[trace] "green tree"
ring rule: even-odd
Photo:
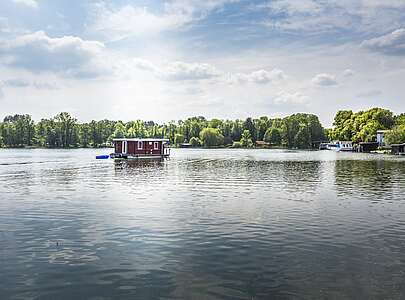
[[[74,146],[75,141],[77,140],[75,135],[77,132],[76,133],[75,128],[77,121],[77,120],[70,115],[70,114],[66,112],[63,112],[59,114],[53,119],[55,120],[56,130],[58,138],[58,142],[60,146],[66,148],[72,146]]]
[[[264,141],[273,145],[281,145],[282,141],[282,133],[281,129],[273,127],[272,128],[268,128],[264,136]]]
[[[83,123],[85,124],[81,124],[79,128],[79,136],[80,144],[81,146],[86,148],[90,145],[91,141],[91,132],[90,125],[87,123]]]
[[[235,120],[232,125],[231,133],[231,137],[233,141],[240,141],[242,135],[243,129],[243,125],[241,121],[239,120]]]
[[[247,148],[253,147],[253,144],[250,132],[247,129],[243,131],[242,136],[240,142],[243,147],[249,147]]]
[[[400,125],[404,125],[405,123],[405,113],[403,113],[399,115],[394,118],[394,123],[396,126]]]
[[[175,134],[174,143],[177,145],[181,144],[185,142],[185,138],[183,134],[177,133]]]
[[[405,143],[405,123],[394,127],[393,129],[386,133],[384,138],[387,145],[398,144]]]
[[[32,119],[30,115],[19,115],[18,114],[11,116],[6,116],[3,123],[3,130],[2,134],[5,144],[9,146],[24,146],[26,145],[31,146],[33,143],[35,131],[34,121]]]
[[[307,149],[311,148],[311,138],[309,129],[307,126],[303,125],[302,127],[301,125],[294,139],[294,146],[300,149]]]
[[[220,133],[218,129],[214,128],[205,128],[201,131],[200,135],[200,139],[202,143],[205,147],[214,147],[218,146],[223,145],[224,139],[223,135]]]
[[[122,122],[118,122],[115,126],[114,132],[113,133],[113,137],[116,138],[124,138],[126,135],[126,129],[123,123]]]
[[[248,130],[250,134],[252,140],[255,141],[256,141],[256,130],[255,125],[252,119],[253,118],[249,118],[251,117],[247,118],[243,124],[243,128],[244,130]]]

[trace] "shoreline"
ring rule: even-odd
[[[336,152],[338,151],[327,150],[323,150],[311,148],[302,149],[298,148],[290,148],[277,146],[273,147],[228,147],[224,146],[220,147],[182,147],[174,146],[170,149],[182,149],[205,150],[216,150],[220,149],[235,150],[279,150],[302,151],[325,151]],[[0,150],[4,149],[5,150],[68,150],[91,149],[95,150],[100,149],[100,150],[107,149],[114,149],[114,147],[71,147],[67,148],[57,147],[49,147],[27,146],[22,146],[18,147],[0,147]],[[382,150],[378,150],[374,151],[367,152],[351,151],[343,151],[350,153],[356,153],[369,154],[382,155],[401,156],[401,154],[397,155],[390,152],[392,151]]]

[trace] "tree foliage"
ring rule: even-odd
[[[253,147],[253,143],[250,131],[247,129],[245,129],[242,134],[242,136],[240,142],[241,146],[246,147],[248,148]]]
[[[384,139],[385,139],[385,143],[389,145],[394,144],[398,144],[405,143],[405,122],[404,124],[398,125],[393,128],[393,129],[386,133]]]
[[[376,140],[376,136],[377,130],[384,130],[391,129],[394,124],[394,117],[392,112],[386,109],[378,108],[373,108],[366,111],[361,111],[354,113],[350,110],[346,110],[338,111],[334,119],[334,127],[330,134],[331,139],[338,140],[342,140],[356,142],[371,142]]]
[[[202,144],[206,147],[214,147],[218,146],[223,145],[224,137],[217,128],[205,128],[201,131],[200,136],[200,137]]]
[[[166,138],[175,144],[188,142],[194,146],[210,147],[227,145],[237,147],[250,147],[257,141],[263,140],[273,145],[280,145],[291,148],[310,148],[316,142],[323,141],[327,139],[350,140],[354,142],[375,140],[376,130],[385,129],[394,129],[389,139],[397,141],[401,139],[403,127],[400,126],[405,123],[405,113],[394,117],[388,109],[374,108],[366,111],[355,112],[348,110],[339,111],[334,118],[334,128],[325,130],[320,123],[317,115],[300,113],[291,115],[284,118],[269,118],[265,116],[258,118],[248,118],[244,120],[226,120],[214,119],[208,120],[201,116],[193,117],[184,120],[172,121],[162,124],[158,124],[152,121],[137,120],[128,122],[104,120],[80,123],[68,113],[64,112],[52,118],[41,120],[35,124],[30,115],[15,115],[7,116],[0,124],[0,147],[36,146],[43,147],[101,147],[110,145],[113,138],[149,137]]]
[[[264,141],[272,145],[277,145],[277,146],[281,145],[282,141],[282,130],[278,128],[274,127],[271,127],[266,130],[264,137]]]

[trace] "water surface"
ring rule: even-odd
[[[405,299],[405,159],[397,157],[323,151],[239,150],[172,150],[172,159],[162,162],[115,163],[110,160],[94,160],[95,155],[109,153],[109,150],[0,150],[0,299],[313,299]]]

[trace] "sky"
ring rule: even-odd
[[[126,121],[139,119],[165,122],[195,116],[226,119],[267,116],[280,117],[300,112],[317,114],[324,126],[331,126],[335,112],[341,109],[364,110],[375,106],[387,108],[397,114],[405,112],[405,0],[259,0],[255,1],[231,0],[174,0],[170,1],[142,0],[0,0],[0,118],[10,114],[31,114],[35,120],[51,117],[62,111],[69,112],[82,122],[107,118]]]

